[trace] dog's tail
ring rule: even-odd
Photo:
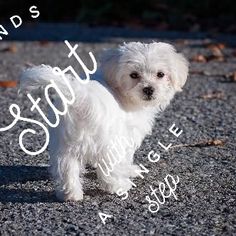
[[[68,93],[68,89],[66,89],[66,83],[62,76],[58,74],[54,73],[53,68],[49,66],[45,65],[39,65],[41,66],[36,66],[29,68],[24,71],[23,72],[20,77],[20,87],[19,91],[25,90],[28,91],[32,91],[37,90],[44,87],[50,83],[52,81],[54,81],[58,87],[59,87],[62,92]],[[73,81],[72,76],[67,74],[66,77],[69,80]]]

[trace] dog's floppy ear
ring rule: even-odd
[[[188,74],[189,67],[189,63],[185,57],[180,53],[178,53],[174,52],[174,55],[172,63],[172,73],[171,77],[173,85],[176,91],[182,91],[182,88],[186,82]]]
[[[102,53],[100,58],[101,60],[101,66],[102,72],[104,76],[106,81],[110,81],[113,80],[114,82],[114,79],[113,79],[117,72],[119,61],[120,55],[120,51],[117,49],[105,49]]]
[[[187,79],[188,74],[188,70],[189,64],[185,57],[180,53],[177,53],[176,50],[171,44],[159,42],[159,43],[154,42],[152,45],[156,48],[163,50],[165,55],[168,55],[169,59],[170,57],[171,75],[171,81],[175,90],[178,91],[182,91],[182,87],[183,87]]]

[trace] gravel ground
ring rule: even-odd
[[[141,163],[151,171],[143,179],[139,178],[133,180],[137,186],[130,191],[128,199],[123,201],[117,196],[103,192],[99,187],[94,170],[89,170],[85,177],[85,191],[84,202],[60,202],[55,198],[53,183],[48,173],[48,152],[35,157],[26,155],[19,147],[18,138],[21,131],[28,126],[23,122],[19,123],[10,130],[0,134],[0,235],[236,235],[236,165],[235,156],[236,146],[235,141],[236,83],[224,77],[229,73],[236,71],[235,63],[236,59],[231,48],[227,46],[224,50],[225,61],[221,62],[212,60],[206,63],[192,62],[189,79],[182,93],[178,94],[172,103],[157,120],[152,135],[146,138],[136,154],[136,162]],[[70,64],[76,65],[75,61],[67,58],[68,51],[64,43],[42,42],[9,42],[1,42],[0,49],[0,80],[16,80],[25,64],[48,64],[64,68]],[[167,173],[180,178],[176,191],[177,200],[172,196],[162,205],[157,213],[151,213],[148,209],[148,204],[144,197],[149,193],[149,184],[158,187],[159,181],[163,181]],[[21,107],[22,113],[25,117],[41,120],[39,115],[30,111],[30,103],[24,94],[17,95],[17,88],[0,88],[0,127],[4,127],[12,121],[8,108],[13,103],[17,103]],[[206,40],[194,39],[182,41],[171,39],[172,43],[189,58],[199,53],[205,55],[209,54],[210,50],[205,47]],[[108,43],[81,43],[78,51],[86,61],[88,51],[93,51],[97,55],[105,47],[114,47],[125,39],[117,39]],[[40,135],[36,137],[27,137],[26,142],[28,147],[37,148],[44,143],[44,136]],[[180,146],[166,151],[158,145],[158,140],[167,145],[171,142],[173,145],[203,143],[199,146]],[[177,139],[167,131],[173,122],[183,130],[183,134]],[[147,158],[147,154],[153,150],[161,155],[160,161],[156,163],[150,163]],[[99,211],[114,216],[103,225],[98,215]],[[213,139],[222,141],[224,145],[203,145],[208,141]],[[222,92],[218,98],[203,98],[203,96],[215,92]],[[45,101],[41,106],[46,108]]]

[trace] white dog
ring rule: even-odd
[[[51,171],[58,185],[58,196],[65,200],[73,200],[77,201],[83,199],[82,181],[81,177],[86,164],[90,164],[97,168],[97,176],[102,187],[112,193],[123,190],[128,191],[132,186],[129,178],[137,175],[138,167],[133,164],[133,154],[141,144],[145,136],[151,132],[156,114],[160,113],[170,102],[176,92],[181,90],[186,81],[188,73],[188,61],[170,45],[165,43],[155,43],[145,44],[138,42],[131,42],[114,49],[104,51],[101,61],[101,69],[96,72],[93,79],[88,84],[83,85],[70,76],[70,82],[76,94],[76,101],[70,106],[66,115],[61,117],[60,124],[57,128],[51,129],[50,152]],[[36,89],[43,85],[47,85],[52,78],[59,84],[61,90],[68,94],[66,87],[59,76],[53,75],[52,68],[45,66],[38,66],[25,71],[21,79],[23,89]],[[114,141],[118,138],[120,142],[119,146],[114,147]],[[61,106],[58,98],[56,103]],[[132,140],[132,145],[126,140]],[[112,165],[111,154],[113,159]]]

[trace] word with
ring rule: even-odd
[[[126,149],[129,148],[133,149],[134,145],[135,145],[133,139],[131,138],[128,140],[126,137],[122,136],[117,136],[112,140],[110,141],[110,145],[108,145],[108,151],[105,156],[105,161],[103,157],[101,164],[99,162],[98,166],[102,172],[106,177],[110,176],[111,173],[114,169],[115,165],[119,164],[125,157],[126,153]],[[106,160],[110,161],[109,162],[108,164]],[[125,148],[124,147],[125,142],[126,143]],[[102,167],[105,166],[105,169]]]
[[[179,182],[179,178],[180,177],[176,176],[177,178],[176,180],[170,175],[169,174],[164,178],[165,182],[166,183],[160,182],[159,185],[159,191],[162,199],[159,198],[156,193],[157,189],[153,189],[153,188],[150,184],[151,193],[150,195],[155,197],[156,201],[155,200],[151,200],[149,196],[146,196],[146,199],[150,205],[149,206],[148,208],[150,212],[154,213],[158,212],[160,208],[160,203],[162,206],[165,202],[166,198],[169,198],[172,194],[177,201],[177,198],[174,192],[176,189],[177,185]],[[169,180],[170,177],[172,181],[172,184],[174,185],[173,189],[171,186]],[[166,188],[166,184],[168,188],[167,190]],[[170,193],[167,193],[168,192]]]
[[[21,26],[22,24],[22,19],[19,15],[15,15],[11,17],[10,16],[10,20],[14,27],[15,28],[17,28]],[[31,16],[31,18],[35,18],[34,19],[39,17],[40,13],[37,9],[37,7],[36,6],[32,6],[29,8],[29,12],[32,13]],[[0,30],[1,28],[0,34],[7,35],[8,35],[8,31],[2,26],[4,25],[0,25]],[[2,38],[0,35],[0,40],[2,40]]]
[[[103,163],[106,169],[106,171],[99,163],[98,166],[104,175],[108,177],[113,170],[115,166],[116,165],[120,163],[126,156],[126,151],[124,147],[125,142],[128,148],[129,147],[133,149],[135,146],[134,140],[130,137],[129,140],[125,137],[117,137],[119,136],[115,137],[115,143],[112,139],[111,143],[112,144],[108,146],[108,151],[106,154],[106,158],[109,162],[108,164],[103,158],[102,161]],[[169,131],[177,137],[181,136],[182,131],[181,129],[178,133],[179,128],[174,129],[175,125],[176,124],[172,124],[172,125],[169,129]],[[166,146],[159,141],[158,140],[158,145],[159,145],[167,151],[172,145],[171,143],[167,146]],[[132,133],[136,134],[137,130],[135,127],[132,132]],[[141,163],[140,166],[143,170],[145,168]]]
[[[58,126],[60,121],[60,117],[66,114],[68,110],[68,106],[73,104],[75,100],[75,94],[65,74],[70,71],[73,75],[75,79],[77,79],[80,83],[84,84],[88,83],[90,79],[89,75],[94,73],[97,69],[97,63],[93,55],[90,51],[89,54],[93,62],[93,70],[88,69],[75,51],[78,46],[77,43],[73,48],[67,40],[64,41],[70,51],[68,55],[69,59],[73,55],[80,64],[83,69],[87,79],[81,79],[75,71],[72,66],[68,66],[67,68],[62,71],[60,68],[56,67],[53,68],[53,73],[59,76],[61,76],[65,84],[70,92],[71,100],[67,99],[57,85],[54,80],[50,80],[50,83],[46,86],[44,91],[46,100],[50,107],[53,111],[56,119],[57,120],[53,123],[49,120],[38,105],[41,99],[41,98],[34,99],[31,94],[27,94],[27,98],[28,97],[32,104],[31,111],[37,110],[44,120],[50,127],[54,128]],[[25,134],[30,133],[35,135],[36,131],[32,129],[26,129],[21,132],[19,136],[19,144],[21,148],[26,154],[33,155],[37,155],[45,151],[49,143],[49,134],[48,130],[45,125],[44,125],[38,121],[31,119],[22,117],[20,107],[16,104],[12,104],[9,108],[10,114],[15,118],[11,124],[4,128],[0,128],[0,133],[8,130],[15,126],[18,121],[23,121],[40,126],[43,130],[45,132],[46,138],[45,142],[43,146],[40,150],[36,151],[30,151],[25,148],[23,144],[23,138]],[[49,89],[54,89],[58,95],[62,102],[64,109],[63,111],[60,110],[54,105],[49,96]]]

